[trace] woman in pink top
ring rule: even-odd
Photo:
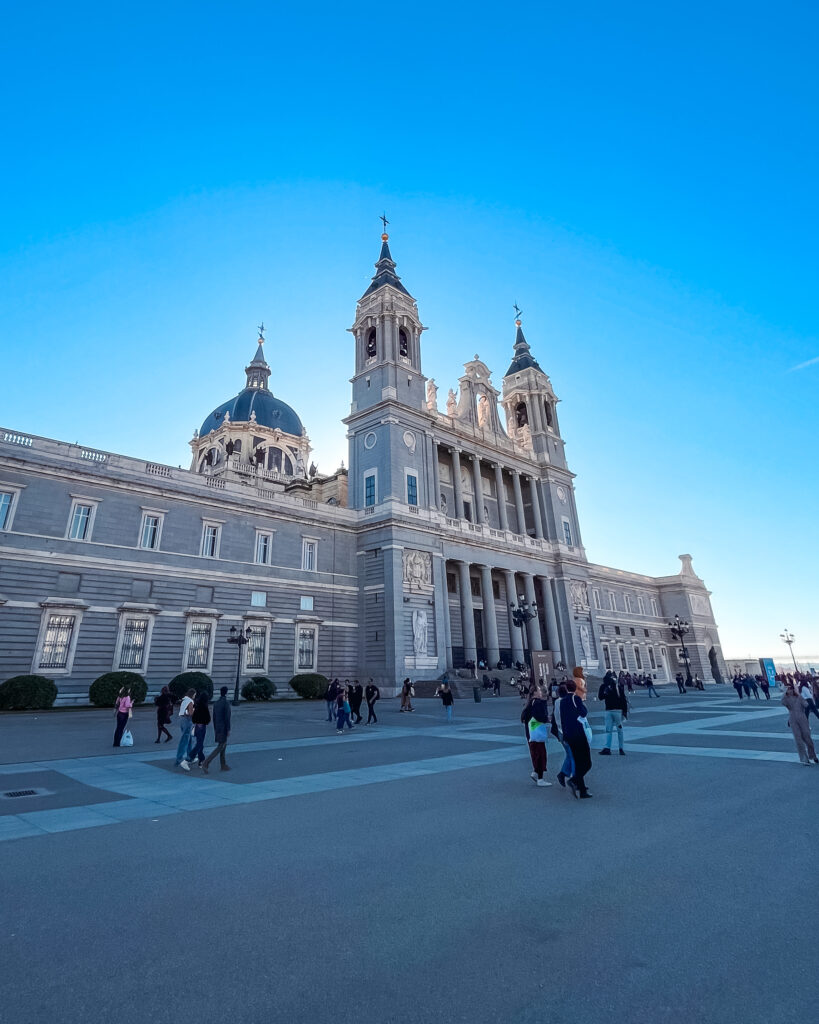
[[[126,686],[121,689],[118,697],[115,703],[116,711],[116,726],[113,744],[114,747],[119,747],[121,743],[121,739],[130,715],[133,704],[130,694],[130,688]]]

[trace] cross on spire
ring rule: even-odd
[[[264,341],[264,333],[265,329],[263,321],[258,327],[259,335],[260,340]]]
[[[386,217],[385,211],[379,218],[382,222],[384,232],[386,232],[387,225],[390,223]]]
[[[522,311],[516,301],[513,305],[516,315],[515,317],[516,321],[521,319]]]

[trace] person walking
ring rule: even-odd
[[[338,693],[339,684],[338,679],[333,679],[329,684],[325,694],[325,698],[328,716],[327,721],[329,722],[334,720],[336,716],[336,700]]]
[[[212,716],[214,732],[215,747],[201,765],[204,774],[208,774],[208,768],[211,761],[218,755],[220,759],[220,766],[222,771],[227,771],[231,768],[226,762],[225,752],[231,728],[231,706],[227,698],[228,687],[223,685],[220,689],[220,697],[213,705],[213,712]]]
[[[337,734],[343,734],[344,727],[345,723],[350,731],[354,728],[350,720],[350,711],[351,711],[348,692],[346,688],[342,688],[339,693],[336,699],[336,710]]]
[[[565,739],[571,750],[574,763],[574,769],[572,777],[568,779],[568,784],[576,798],[587,799],[592,797],[586,786],[585,778],[592,766],[591,753],[583,722],[587,716],[587,709],[584,703],[570,687],[569,692],[560,701],[561,726]]]
[[[797,691],[793,682],[787,682],[784,694],[780,703],[785,706],[789,713],[788,723],[792,732],[801,764],[819,763],[813,741],[811,737],[809,724],[804,701],[802,697]]]
[[[443,681],[436,690],[436,696],[440,697],[442,701],[442,706],[446,716],[447,723],[451,724],[453,719],[454,697],[448,682]]]
[[[380,699],[380,689],[376,686],[371,677],[365,689],[365,694],[368,711],[367,725],[372,723],[377,724],[377,717],[375,713],[375,702]]]
[[[682,673],[678,672],[675,677],[675,680],[678,686],[678,691],[681,695],[687,692],[685,685],[684,680]]]
[[[191,688],[182,699],[178,714],[180,729],[180,735],[176,755],[176,767],[180,767],[185,771],[190,771],[188,760],[189,749],[191,744],[192,716],[194,703],[195,689]]]
[[[406,677],[403,681],[402,686],[400,711],[414,712],[414,708],[412,707],[411,698],[413,694],[413,688],[409,677]]]
[[[648,673],[645,684],[647,689],[649,699],[653,696],[660,697],[660,695],[656,689],[654,685],[654,679],[652,675]]]
[[[613,730],[617,730],[618,745],[620,755],[624,757],[623,733],[622,722],[628,711],[628,704],[624,689],[620,687],[614,673],[610,671],[606,673],[598,692],[598,700],[605,702],[605,716],[606,738],[605,745],[599,754],[607,756],[611,756],[611,745]]]
[[[762,675],[756,677],[759,685],[764,695],[766,700],[770,700],[770,686],[767,677]]]
[[[538,787],[548,787],[552,784],[544,778],[547,768],[547,761],[546,740],[548,736],[549,728],[548,702],[546,696],[546,691],[542,688],[538,688],[527,703],[529,718],[526,723],[526,728],[528,744],[532,766],[531,777]]]
[[[166,738],[165,743],[172,739],[172,735],[167,726],[172,721],[173,698],[166,684],[158,695],[153,699],[156,707],[157,731],[157,738],[154,743],[160,743],[164,732]]]
[[[206,691],[200,691],[195,698],[191,719],[193,726],[193,748],[188,759],[191,764],[197,763],[201,768],[205,758],[204,749],[207,727],[211,721],[208,695]]]
[[[569,685],[573,688],[574,684],[562,683],[558,686],[557,697],[553,712],[551,728],[551,733],[560,742],[564,749],[564,760],[560,770],[557,775],[558,782],[563,788],[566,784],[566,780],[574,775],[574,763],[571,749],[563,734],[562,727],[562,721],[560,711],[561,699],[567,695]]]
[[[733,678],[732,684],[735,689],[741,702],[743,699],[743,689],[741,677],[737,673]]]
[[[115,702],[116,714],[116,723],[113,744],[114,747],[120,747],[122,737],[129,719],[132,713],[133,702],[130,695],[130,688],[126,686],[120,690]]]
[[[351,713],[354,724],[360,724],[362,720],[361,706],[364,696],[363,688],[359,681],[355,680],[354,684],[349,692],[350,694],[350,701]]]

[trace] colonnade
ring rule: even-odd
[[[545,535],[541,502],[538,490],[538,478],[534,475],[521,473],[517,470],[505,467],[511,478],[517,525],[517,533],[527,535],[523,486],[527,487],[530,497],[535,538],[543,539]],[[474,507],[473,520],[476,524],[489,525],[485,512],[485,500],[481,464],[484,460],[478,454],[465,455],[471,465],[474,495]],[[456,447],[447,447],[452,463],[452,483],[454,495],[454,519],[465,519],[462,477],[462,451]],[[486,461],[494,473],[499,519],[498,528],[504,531],[511,530],[506,502],[503,474],[505,469],[499,462]],[[438,443],[432,440],[433,462],[433,479],[437,506],[440,494],[440,473]]]
[[[539,615],[531,619],[526,623],[528,649],[533,650],[550,650],[556,662],[562,661],[555,603],[551,580],[542,575],[499,568],[494,570],[503,576],[505,596],[502,606],[508,619],[511,652],[513,662],[521,662],[525,659],[521,629],[514,624],[511,605],[523,597],[530,606],[536,604],[542,609],[547,635],[542,635]],[[447,572],[452,567],[457,570],[461,628],[464,660],[477,662],[478,657],[476,641],[471,567],[478,568],[482,601],[484,641],[487,662],[494,666],[500,658],[496,603],[493,591],[493,567],[483,563],[471,563],[465,560],[449,559],[446,564]],[[452,632],[449,620],[449,595],[447,595],[447,666],[452,669]]]

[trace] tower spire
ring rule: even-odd
[[[401,282],[400,278],[395,272],[396,265],[391,255],[389,244],[389,236],[385,228],[390,222],[386,219],[386,214],[382,214],[379,218],[382,222],[384,230],[381,235],[381,248],[378,260],[375,265],[376,273],[373,277],[370,285],[362,298],[372,293],[384,285],[389,285],[408,296],[410,294]]]
[[[256,353],[250,363],[245,369],[247,377],[246,387],[264,390],[268,390],[267,382],[271,372],[270,368],[265,359],[263,348],[265,340],[264,335],[264,324],[262,323],[258,328],[259,333]]]
[[[516,332],[514,346],[514,356],[506,375],[507,376],[532,366],[540,371],[539,365],[532,355],[527,341],[522,330],[521,318],[522,312],[518,305],[514,302]]]

